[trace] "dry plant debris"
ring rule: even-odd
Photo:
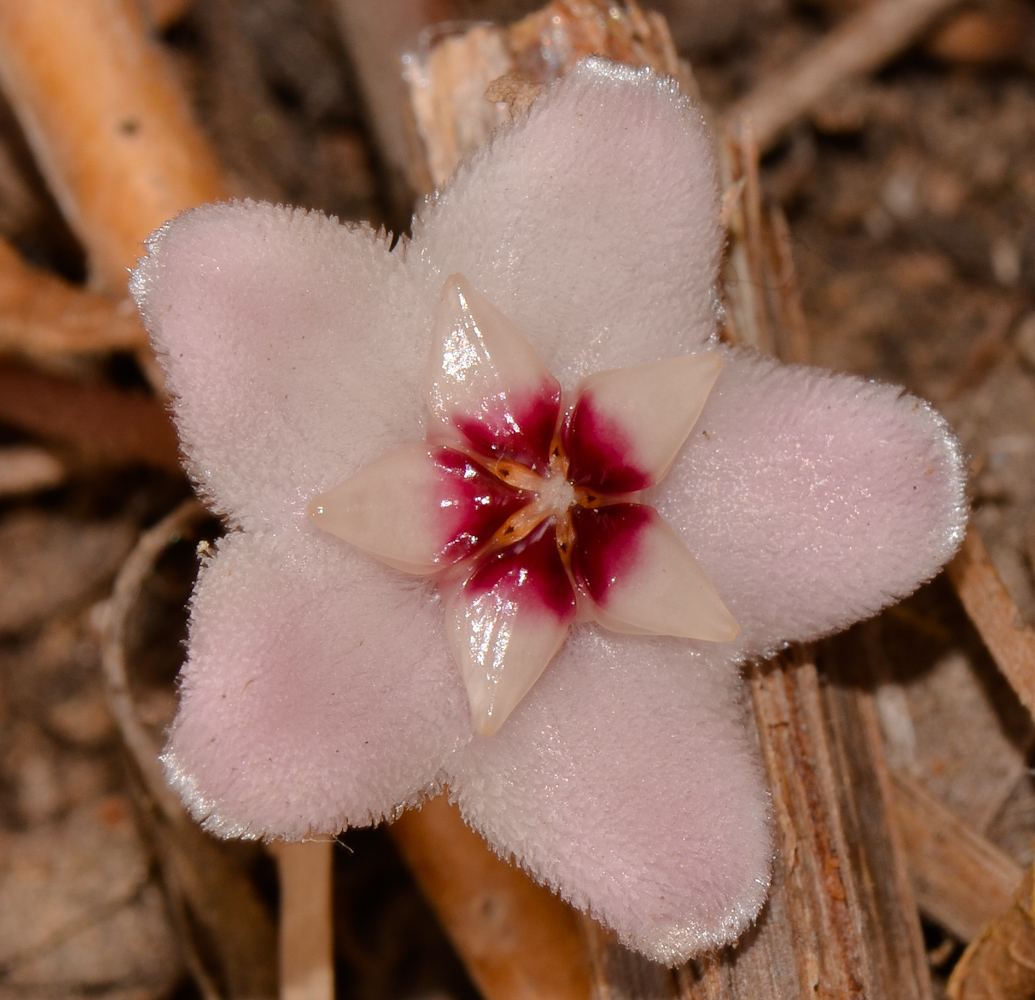
[[[898,952],[870,917],[864,922],[862,966],[803,945],[781,895],[766,920],[781,929],[798,978],[780,983],[784,995],[876,995],[872,969],[905,969],[897,995],[942,996],[961,944],[975,940],[951,987],[957,997],[1029,996],[1030,874],[1010,909],[1011,883],[1031,864],[1034,823],[1030,655],[1035,608],[1035,142],[1030,5],[1001,0],[926,25],[951,4],[760,0],[667,4],[675,39],[657,58],[693,54],[694,80],[716,121],[754,108],[755,132],[740,134],[731,159],[730,221],[743,253],[730,255],[730,335],[791,356],[904,383],[947,411],[972,458],[976,534],[953,571],[960,599],[943,580],[809,660],[751,679],[785,701],[769,732],[806,740],[771,752],[804,791],[801,751],[825,747],[838,846],[814,872],[830,913],[850,904],[902,927]],[[385,18],[366,3],[151,0],[144,22],[128,0],[72,5],[130,26],[118,50],[158,69],[169,103],[129,109],[146,128],[126,131],[126,101],[152,89],[119,83],[101,108],[90,104],[100,68],[123,63],[97,54],[114,31],[88,32],[47,0],[0,14],[5,96],[27,126],[0,112],[0,238],[0,344],[0,509],[0,997],[254,995],[273,992],[270,861],[251,851],[226,853],[164,814],[135,765],[124,771],[117,728],[102,691],[98,631],[111,606],[98,605],[137,534],[185,495],[168,424],[129,353],[139,349],[139,325],[117,302],[140,239],[168,213],[224,190],[301,203],[360,218],[406,220],[397,174],[425,178],[409,190],[432,187],[419,143],[394,158],[384,137],[403,120],[404,92]],[[335,854],[338,992],[349,996],[475,995],[382,835],[347,833],[357,855]],[[177,544],[142,573],[128,633],[133,711],[154,749],[170,712],[192,545]],[[581,926],[594,996],[776,996],[757,947],[670,975],[631,959],[591,927]],[[553,14],[599,32],[601,7],[564,3],[528,19],[530,6],[495,5],[500,37],[530,39],[533,56]],[[630,45],[664,24],[630,6],[613,29]],[[449,74],[490,124],[499,116],[466,66]],[[249,918],[230,933],[219,893],[249,898]],[[132,181],[159,176],[182,192],[168,201],[137,193]],[[31,54],[21,13],[57,17]],[[402,4],[410,43],[428,23],[427,5]],[[434,20],[481,15],[486,5],[439,2]],[[786,826],[784,858],[806,857],[803,833]],[[852,904],[859,871],[872,878],[879,899]],[[364,95],[386,94],[365,123],[353,80]],[[890,9],[902,31],[873,32]],[[520,100],[528,84],[512,82],[501,96]],[[917,935],[915,891],[930,952]],[[837,799],[852,780],[865,795]],[[53,69],[52,91],[31,82]],[[756,173],[751,143],[768,152]],[[502,45],[509,73],[518,50]],[[795,312],[797,280],[807,323]],[[87,259],[94,288],[81,286]]]

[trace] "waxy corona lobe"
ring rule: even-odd
[[[475,728],[485,736],[495,733],[546,668],[578,615],[615,631],[717,641],[734,640],[739,628],[699,564],[672,530],[638,494],[663,479],[693,427],[723,364],[717,354],[706,352],[589,376],[578,385],[567,407],[560,386],[520,331],[459,274],[445,282],[437,319],[427,397],[432,419],[427,444],[396,448],[311,503],[310,514],[320,526],[400,570],[439,577],[453,652],[463,674]]]

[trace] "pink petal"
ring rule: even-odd
[[[717,642],[730,642],[740,630],[704,571],[672,530],[651,507],[627,502],[593,509],[574,507],[571,513],[576,540],[572,554],[572,570],[582,592],[591,598],[593,618],[602,626],[619,632],[673,636]]]
[[[459,430],[469,445],[488,458],[505,458],[545,472],[560,408],[560,387],[519,329],[471,286],[463,276],[455,273],[444,283],[432,341],[428,403],[432,415],[445,425]]]
[[[205,568],[194,597],[189,656],[182,673],[181,708],[171,732],[166,761],[172,779],[199,820],[223,835],[300,838],[311,833],[337,833],[346,826],[374,823],[433,788],[448,753],[471,737],[462,685],[445,640],[441,608],[430,587],[400,586],[400,575],[314,529],[277,535],[230,534]]]
[[[595,373],[582,381],[578,387],[576,404],[566,425],[563,439],[569,462],[569,478],[573,483],[609,494],[635,493],[663,479],[697,420],[722,366],[722,357],[714,352],[701,352],[639,366]]]
[[[193,476],[218,509],[242,525],[258,527],[298,520],[310,495],[331,487],[384,451],[417,437],[423,412],[422,394],[431,308],[379,235],[364,227],[347,228],[319,214],[251,203],[210,205],[182,215],[156,233],[133,280],[133,290],[169,376],[178,426]]]
[[[677,964],[695,953],[733,941],[757,915],[767,893],[772,849],[763,776],[737,700],[738,672],[715,645],[704,655],[692,653],[683,640],[621,636],[588,626],[576,629],[539,682],[501,730],[490,739],[476,738],[449,763],[450,786],[467,818],[502,856],[511,854],[539,880],[616,930],[625,943],[666,964]]]
[[[785,366],[732,351],[691,436],[665,481],[648,495],[697,558],[742,628],[737,644],[743,655],[756,655],[789,639],[805,640],[846,626],[908,593],[936,573],[961,542],[968,513],[959,445],[946,424],[928,405],[896,388],[807,368]]]
[[[554,522],[548,518],[521,541],[478,559],[471,574],[458,586],[443,585],[447,622],[455,654],[467,688],[473,724],[477,731],[488,736],[497,731],[540,676],[565,639],[576,609],[574,594],[557,550]]]
[[[430,261],[442,277],[459,271],[524,333],[566,389],[593,371],[647,362],[697,349],[712,336],[716,323],[714,283],[722,241],[712,141],[698,112],[677,94],[674,84],[651,73],[599,60],[584,61],[512,127],[506,128],[462,166],[438,200],[420,214],[406,258]]]
[[[510,487],[459,451],[413,443],[388,452],[333,489],[315,498],[310,505],[310,516],[319,527],[375,556],[387,564],[408,573],[429,574],[464,558],[488,540],[510,516],[534,499],[533,495]]]

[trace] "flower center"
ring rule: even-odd
[[[490,549],[513,544],[525,537],[546,518],[554,517],[560,536],[566,535],[570,521],[569,509],[581,500],[581,492],[568,479],[568,461],[559,443],[554,443],[547,470],[542,474],[519,463],[508,460],[501,460],[489,466],[489,470],[509,486],[534,494],[535,499],[510,517],[496,532],[489,544]]]

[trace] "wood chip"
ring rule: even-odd
[[[1033,896],[1033,872],[1029,868],[1017,890],[1011,907],[985,927],[979,936],[963,954],[949,981],[948,994],[951,1000],[1030,1000],[1035,994],[1035,900]]]
[[[1025,622],[997,571],[977,530],[972,525],[958,554],[947,567],[947,572],[967,612],[988,648],[999,668],[1030,713],[1035,717],[1035,630]]]
[[[928,916],[963,942],[969,942],[978,936],[982,927],[1007,909],[1024,875],[1023,869],[999,848],[964,824],[915,778],[902,771],[893,771],[896,813],[908,857],[909,867],[919,906]]]

